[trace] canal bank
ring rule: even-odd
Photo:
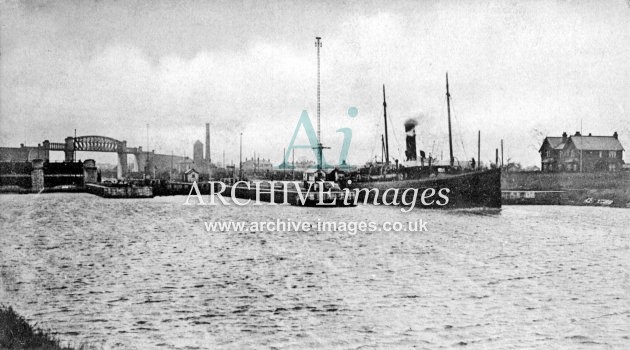
[[[73,350],[73,348],[62,345],[60,341],[48,331],[42,329],[34,324],[29,323],[24,317],[18,314],[10,307],[0,305],[0,348],[5,349],[34,349],[57,350]]]
[[[589,206],[599,206],[625,208],[630,207],[630,172],[596,173],[552,173],[530,172],[504,172],[501,179],[502,195],[502,202],[506,205],[566,205]]]

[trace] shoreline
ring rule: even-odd
[[[619,208],[630,208],[630,190],[586,188],[588,189],[551,189],[547,190],[533,189],[502,189],[502,205],[547,205],[570,206],[585,206]],[[160,193],[153,196],[105,196],[94,193],[86,189],[79,188],[61,189],[52,189],[48,188],[38,193],[40,194],[57,193],[86,193],[106,198],[116,198],[120,199],[129,198],[141,198],[164,197],[179,195],[187,195],[189,191],[183,192],[174,191],[170,193]],[[7,188],[0,187],[0,195],[4,194],[39,194],[34,192],[24,189]]]
[[[502,174],[501,184],[503,204],[512,205],[555,205],[578,206],[590,206],[624,208],[630,208],[630,172],[600,173],[553,173],[531,172],[507,172]]]
[[[30,324],[25,317],[18,314],[12,307],[4,305],[0,305],[0,348],[5,349],[27,349],[50,350],[75,350],[71,347],[62,345],[60,340],[50,334],[50,330],[45,330],[35,325]]]

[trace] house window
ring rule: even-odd
[[[599,158],[602,158],[603,154],[603,152],[601,151],[599,151]]]
[[[611,158],[616,158],[616,152],[614,151],[609,151],[609,153],[608,157]]]

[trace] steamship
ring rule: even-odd
[[[388,193],[382,197],[376,196],[373,192],[361,191],[358,197],[358,201],[364,201],[366,196],[368,202],[378,204],[409,202],[413,193],[403,191],[409,188],[417,188],[419,193],[437,191],[443,188],[448,188],[448,202],[445,206],[435,201],[428,200],[421,206],[428,208],[501,208],[501,173],[498,167],[482,170],[478,162],[465,169],[455,164],[453,154],[451,126],[450,97],[447,72],[446,77],[446,91],[450,162],[446,164],[438,162],[430,156],[427,158],[423,151],[420,151],[420,160],[417,159],[415,127],[417,123],[411,120],[405,123],[406,139],[407,148],[405,152],[407,160],[399,165],[397,160],[393,165],[389,160],[389,149],[387,129],[387,105],[385,97],[385,88],[383,84],[383,105],[385,124],[384,137],[381,138],[385,161],[380,163],[369,163],[364,167],[350,174],[351,183],[347,186],[351,188],[379,189],[380,193]]]

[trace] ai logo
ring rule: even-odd
[[[320,160],[318,156],[318,140],[314,129],[308,114],[304,109],[301,115],[285,154],[285,159],[283,160],[283,164],[288,164],[288,158],[294,149],[311,149],[317,164]],[[344,138],[339,157],[339,165],[345,165],[347,159],[352,136],[352,130],[349,128],[342,128],[335,131],[342,133]],[[309,141],[309,144],[295,144],[296,139],[301,129],[305,131]],[[351,107],[348,111],[348,115],[353,118],[357,116],[358,112],[357,108]],[[325,168],[335,166],[326,162],[324,157],[322,154],[320,168]]]

